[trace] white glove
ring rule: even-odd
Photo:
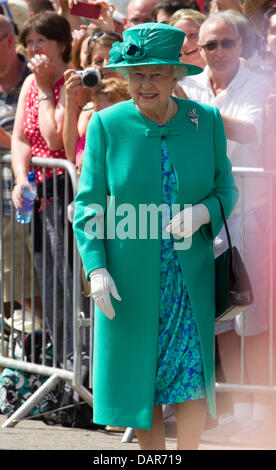
[[[105,268],[99,268],[92,271],[89,276],[91,283],[91,294],[93,299],[95,303],[99,308],[109,319],[113,319],[115,316],[115,312],[112,305],[110,298],[110,292],[117,300],[122,301],[118,293],[114,282],[112,278],[108,272]]]
[[[181,237],[187,238],[192,236],[203,224],[208,224],[210,221],[210,215],[208,210],[205,205],[200,203],[193,206],[190,206],[181,211],[172,218],[165,230]]]
[[[72,201],[67,207],[67,217],[69,221],[69,222],[73,223],[73,222],[75,207],[74,201]]]

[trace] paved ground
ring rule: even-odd
[[[5,416],[0,414],[0,450],[84,450],[88,451],[99,450],[114,450],[118,451],[122,450],[139,450],[136,437],[129,443],[125,443],[121,442],[123,434],[119,433],[108,432],[101,430],[87,430],[67,428],[58,425],[50,426],[41,421],[35,420],[24,420],[19,422],[15,427],[3,428],[2,426],[6,420]],[[166,427],[167,441],[167,450],[176,450],[176,442],[174,424]],[[200,450],[248,450],[253,448],[245,447],[233,447],[209,445],[204,443],[200,444]]]

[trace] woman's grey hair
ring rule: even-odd
[[[165,67],[170,69],[173,77],[177,79],[177,81],[179,81],[183,79],[186,75],[187,74],[187,70],[185,66],[160,64],[160,66]],[[134,67],[118,67],[116,70],[127,80],[129,80],[129,70],[134,69],[136,68]]]
[[[199,31],[199,42],[202,43],[202,40],[203,36],[206,26],[216,24],[226,24],[232,27],[235,32],[236,32],[237,36],[241,36],[238,28],[237,23],[233,17],[234,16],[232,16],[228,14],[228,10],[223,10],[225,11],[220,11],[210,14],[207,18],[202,24]]]

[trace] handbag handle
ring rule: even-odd
[[[222,216],[223,219],[228,242],[229,248],[231,251],[229,252],[232,252],[232,244],[230,234],[227,223],[222,203],[219,197],[217,196],[216,196],[219,202],[221,210]]]

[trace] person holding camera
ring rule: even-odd
[[[96,73],[98,71],[91,66],[83,71],[75,71],[71,69],[65,72],[65,89],[66,93],[65,108],[65,114],[63,132],[64,144],[67,156],[76,166],[80,170],[79,166],[85,143],[85,136],[88,124],[93,111],[98,111],[119,102],[130,98],[128,86],[127,82],[122,78],[114,77],[104,78],[102,81]],[[87,81],[92,83],[95,79],[95,85],[89,86],[84,85]],[[81,107],[80,103],[84,103]]]
[[[119,81],[122,91],[122,96],[128,96],[128,86],[123,76],[116,71],[110,70],[104,68],[109,59],[109,52],[114,42],[122,40],[119,34],[112,31],[103,32],[102,31],[92,34],[89,40],[87,50],[87,63],[90,66],[83,70],[68,69],[64,74],[65,80],[66,101],[65,108],[65,116],[63,132],[64,145],[66,150],[67,157],[78,166],[76,159],[77,146],[80,139],[84,140],[86,129],[94,108],[94,100],[97,96],[97,86],[104,80],[114,78]],[[114,104],[111,101],[108,105]]]
[[[72,38],[70,26],[67,20],[55,12],[50,11],[35,15],[26,23],[20,34],[20,43],[25,47],[29,61],[28,65],[32,72],[24,81],[19,97],[12,140],[12,165],[15,178],[15,184],[12,194],[13,203],[16,209],[20,209],[23,201],[22,187],[27,178],[30,167],[31,156],[46,158],[67,159],[63,145],[63,127],[65,102],[64,71],[69,68]],[[57,324],[57,358],[59,362],[63,362],[63,304],[67,300],[68,328],[67,354],[72,353],[72,275],[69,265],[67,271],[68,278],[66,295],[63,296],[64,275],[63,271],[64,245],[64,188],[65,182],[63,169],[57,169],[58,211],[57,237],[55,233],[54,212],[52,201],[53,197],[53,168],[46,168],[46,201],[36,202],[37,208],[35,212],[35,228],[39,227],[35,234],[35,251],[36,265],[41,288],[43,288],[41,235],[40,230],[44,211],[46,211],[46,277],[46,316],[48,329],[53,333],[53,291],[54,243],[57,238],[57,255],[59,260],[57,276]],[[42,195],[42,183],[44,179],[43,169],[35,166],[36,183],[38,187],[38,196]],[[73,251],[69,248],[69,254]]]

